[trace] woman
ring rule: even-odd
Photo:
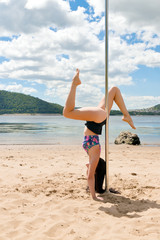
[[[79,77],[79,69],[77,69],[72,81],[71,87],[63,112],[64,117],[78,120],[82,120],[87,121],[85,125],[84,134],[84,139],[83,146],[85,150],[89,156],[88,173],[88,184],[92,198],[95,200],[103,201],[103,198],[96,196],[95,191],[95,181],[94,177],[96,168],[99,160],[100,154],[100,149],[99,136],[97,136],[101,134],[102,127],[105,123],[107,117],[107,112],[105,108],[105,97],[103,97],[97,107],[86,107],[78,109],[75,109],[75,102],[76,92],[77,86],[81,84]],[[122,120],[127,122],[134,130],[135,128],[132,119],[129,114],[127,110],[120,91],[117,87],[113,87],[109,90],[108,103],[108,114],[109,116],[114,100],[123,114]]]

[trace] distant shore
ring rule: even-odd
[[[33,115],[37,116],[39,115],[50,116],[63,116],[63,114],[57,113],[7,113],[3,114],[0,114],[0,116],[10,116],[14,115],[21,116],[35,116]],[[138,112],[134,113],[129,111],[130,115],[133,116],[160,116],[160,113],[154,113]],[[116,114],[112,112],[111,111],[110,116],[121,116],[122,114],[119,110],[119,113],[116,113]]]
[[[20,93],[6,91],[4,90],[0,90],[0,96],[3,101],[0,101],[0,114],[22,114],[35,114],[39,114],[43,113],[46,114],[50,114],[55,113],[62,114],[64,106],[61,105],[56,103],[51,103],[35,97],[28,95]],[[133,109],[133,108],[128,110],[131,115],[160,115],[160,104],[159,104],[152,107],[140,109]],[[118,110],[111,110],[111,115],[121,115],[122,113]]]

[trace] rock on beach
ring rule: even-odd
[[[136,145],[140,145],[140,143],[141,145],[140,140],[137,134],[134,134],[128,131],[123,131],[123,133],[122,131],[116,139],[115,139],[114,143],[117,144],[123,144]]]

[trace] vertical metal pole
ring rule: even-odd
[[[109,127],[108,110],[109,112],[108,105],[108,1],[110,0],[105,0],[105,105],[107,112],[107,117],[105,131],[105,152],[106,170],[105,187],[107,193],[109,190]]]

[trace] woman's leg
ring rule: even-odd
[[[134,130],[135,128],[135,127],[133,123],[132,119],[127,110],[122,96],[120,91],[119,88],[115,87],[113,87],[109,90],[108,99],[108,104],[109,110],[108,108],[108,113],[109,115],[111,110],[113,103],[114,100],[115,102],[124,116],[123,115],[122,120],[127,122]],[[104,109],[105,107],[105,97],[103,97],[98,106],[99,107]]]
[[[75,103],[76,91],[77,86],[81,84],[81,82],[79,78],[79,71],[77,68],[75,76],[73,78],[70,91],[68,96],[66,102],[64,110],[65,112],[69,112],[73,111],[75,107]]]
[[[114,100],[115,102],[119,108],[120,110],[123,114],[122,120],[127,122],[133,129],[136,129],[133,122],[131,117],[128,112],[124,102],[123,98],[119,89],[120,88],[114,87],[112,87],[109,91],[109,95],[108,99],[109,103],[109,113],[110,113],[113,103]]]
[[[65,106],[63,110],[63,115],[67,118],[75,119],[80,120],[90,121],[101,122],[105,120],[106,118],[106,111],[99,107],[88,107],[77,109],[73,109],[75,108],[75,104],[76,90],[77,86],[81,84],[81,82],[79,78],[79,71],[77,68],[76,74],[73,79],[72,82],[71,87]]]
[[[100,146],[98,145],[95,146],[88,150],[89,158],[89,165],[88,169],[87,173],[88,171],[88,176],[87,181],[88,179],[88,184],[92,197],[94,200],[103,201],[104,199],[100,197],[97,197],[95,193],[95,172],[97,165],[99,161],[100,153]]]

